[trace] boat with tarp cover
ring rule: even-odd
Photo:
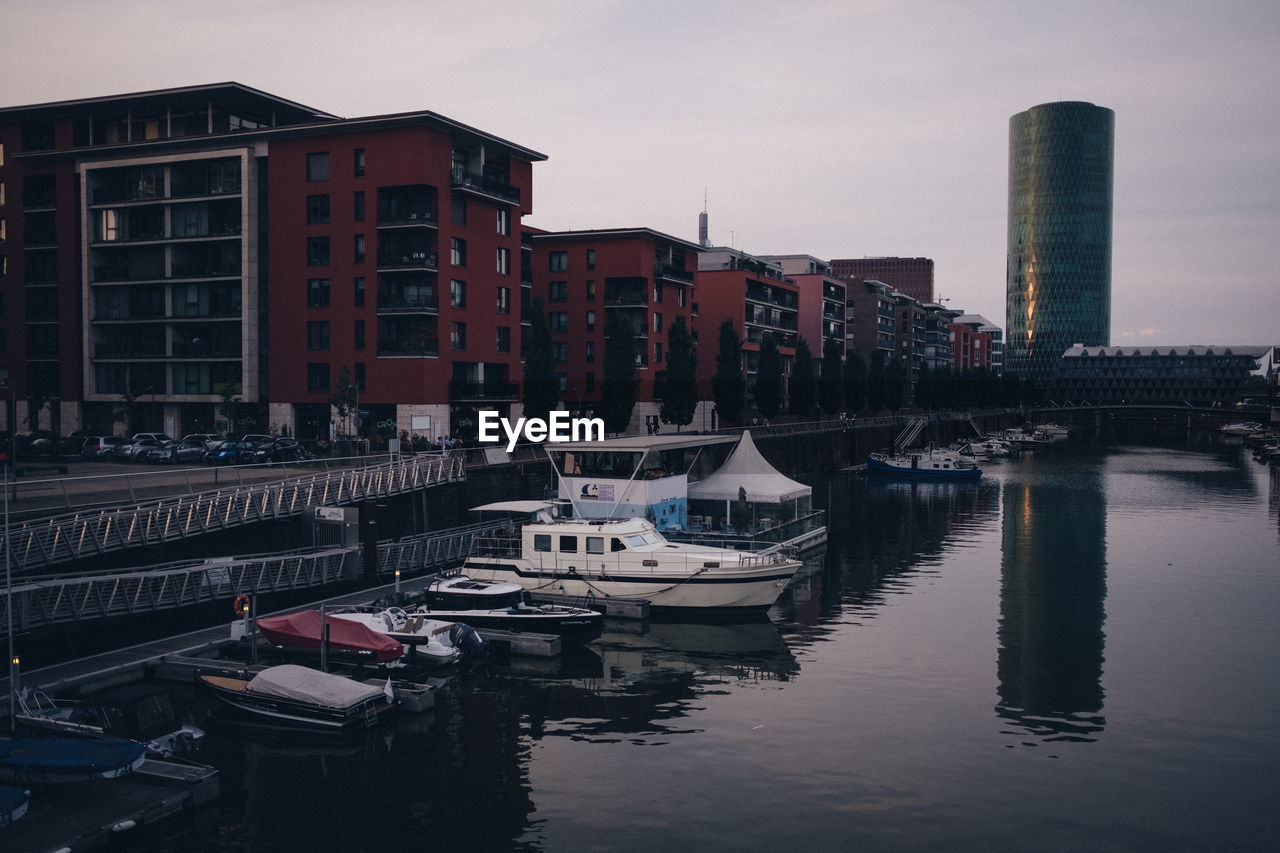
[[[200,674],[198,678],[224,702],[242,711],[305,728],[339,731],[374,726],[383,714],[394,707],[394,694],[389,685],[377,686],[363,683],[341,676],[295,665],[286,664],[268,668],[251,677]]]
[[[399,659],[405,651],[401,642],[358,622],[347,619],[337,619],[315,610],[301,610],[293,613],[256,619],[256,626],[265,639],[282,650],[295,649],[320,651],[326,633],[328,654],[364,662],[382,663]]]
[[[121,738],[103,736],[95,738],[32,737],[12,737],[0,739],[0,781],[24,785],[74,782],[97,778],[117,778],[133,771],[144,762],[146,747],[141,743]]]

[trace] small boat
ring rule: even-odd
[[[8,826],[25,815],[28,809],[30,797],[30,790],[18,787],[0,786],[0,827]]]
[[[414,655],[424,655],[433,663],[442,665],[454,663],[462,657],[461,642],[465,633],[470,630],[453,622],[442,621],[425,614],[410,614],[398,606],[377,610],[365,608],[349,607],[325,612],[331,622],[344,622],[389,639],[394,642],[410,646]]]
[[[982,472],[975,462],[956,452],[930,449],[906,451],[898,454],[873,453],[868,456],[867,473],[903,478],[951,481],[976,480],[981,477]]]
[[[51,732],[70,737],[108,734],[145,743],[147,757],[162,759],[189,757],[197,752],[206,735],[202,729],[179,720],[173,706],[172,698],[168,690],[152,685],[129,685],[98,694],[85,701],[52,698],[43,690],[24,687],[18,694],[17,723],[23,728]]]
[[[462,574],[438,577],[423,588],[425,602],[409,615],[425,614],[433,618],[462,622],[476,628],[554,634],[574,642],[587,642],[601,635],[604,623],[604,613],[586,608],[530,603],[527,589],[515,583],[477,580]]]
[[[653,609],[758,612],[771,606],[802,564],[788,551],[780,548],[756,552],[669,541],[648,520],[641,518],[619,519],[553,519],[538,511],[541,520],[524,523],[513,536],[492,538],[478,543],[478,553],[467,558],[461,570],[470,577],[512,583],[529,590],[583,597],[647,600]]]
[[[13,782],[24,785],[72,782],[96,778],[117,778],[133,771],[145,760],[146,746],[135,741],[108,736],[91,738],[43,737],[19,737],[0,738],[0,781]]]
[[[1265,428],[1258,422],[1237,422],[1219,427],[1218,431],[1224,435],[1238,437],[1246,437],[1254,433],[1262,431]]]
[[[328,636],[328,654],[361,662],[381,663],[398,659],[405,653],[400,642],[358,621],[329,618],[337,613],[324,614],[316,610],[302,610],[287,615],[258,618],[255,623],[263,637],[281,650],[320,650],[322,643],[322,625]]]
[[[1022,450],[1042,448],[1048,447],[1054,443],[1054,438],[1044,432],[1037,430],[1028,431],[1020,428],[1005,430],[1001,438]]]
[[[976,459],[1007,458],[1018,454],[1018,448],[1006,441],[999,439],[981,439],[961,445],[956,452],[963,456],[970,456]]]
[[[211,688],[219,699],[242,711],[312,730],[342,731],[374,726],[383,714],[394,707],[394,693],[384,685],[364,684],[345,677],[299,666],[286,664],[267,668],[253,677],[200,674],[198,679]]]

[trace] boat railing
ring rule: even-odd
[[[477,537],[475,544],[475,552],[477,556],[492,557],[498,556],[509,557],[520,557],[522,553],[522,541],[520,536],[492,536],[488,537]]]

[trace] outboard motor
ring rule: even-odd
[[[474,628],[463,623],[455,623],[449,632],[450,642],[467,657],[481,658],[487,649],[487,642]]]

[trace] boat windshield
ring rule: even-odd
[[[648,544],[657,544],[663,541],[661,536],[657,533],[652,531],[628,536],[624,538],[628,546],[637,547]]]

